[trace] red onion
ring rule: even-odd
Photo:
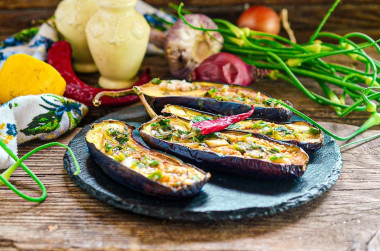
[[[255,67],[248,65],[238,57],[230,53],[220,52],[220,53],[213,55],[209,57],[204,61],[193,71],[192,76],[192,80],[207,81],[213,81],[226,83],[231,84],[236,84],[245,86],[251,84],[255,79]]]

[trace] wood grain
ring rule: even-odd
[[[274,0],[266,1],[262,0],[258,1],[250,0],[246,1],[238,0],[189,0],[184,2],[186,8],[193,12],[198,12],[207,14],[213,17],[225,18],[234,22],[247,5],[266,5],[271,7],[278,12],[283,8],[287,8],[289,12],[289,19],[292,27],[298,40],[302,42],[306,41],[314,31],[333,2],[332,0],[310,0],[305,5],[303,0]],[[325,25],[325,30],[335,32],[339,34],[344,34],[355,31],[366,33],[375,39],[380,38],[380,30],[377,28],[380,23],[380,2],[368,0],[348,0],[341,3]],[[57,0],[34,0],[30,1],[26,0],[0,0],[0,39],[5,38],[9,34],[14,33],[21,29],[29,27],[33,20],[42,19],[46,19],[53,15],[55,9],[59,1]],[[148,0],[147,2],[158,7],[162,7],[167,10],[168,1],[154,0]],[[170,1],[178,4],[181,1]]]
[[[136,250],[326,250],[380,250],[380,163],[379,159],[380,139],[368,143],[352,148],[344,149],[342,153],[344,164],[341,177],[331,191],[303,206],[274,216],[244,221],[197,224],[188,222],[178,222],[162,221],[125,212],[102,203],[86,194],[73,183],[64,170],[62,160],[64,149],[55,147],[41,151],[25,163],[37,174],[47,187],[48,197],[46,201],[40,204],[29,203],[18,198],[6,188],[0,186],[0,250],[60,250],[64,249],[113,250],[119,249]],[[332,0],[245,0],[186,0],[185,6],[192,11],[209,14],[214,17],[222,17],[234,21],[246,4],[263,4],[268,5],[278,11],[283,8],[288,8],[291,25],[300,41],[306,41],[332,3]],[[339,5],[324,29],[342,34],[353,31],[360,31],[368,34],[376,39],[380,37],[380,1],[366,0],[345,0]],[[59,0],[0,0],[0,40],[31,25],[33,20],[46,19],[52,15]],[[364,122],[368,115],[364,113],[354,113],[344,118],[338,118],[330,107],[318,105],[310,100],[300,91],[286,83],[279,81],[259,80],[253,86],[273,96],[290,100],[295,107],[318,121],[331,122],[359,125]],[[154,77],[170,78],[166,62],[159,55],[145,58],[142,68],[150,68]],[[10,180],[21,189],[32,195],[39,196],[38,188],[20,168]],[[81,125],[89,124],[96,119],[120,108],[99,108],[91,110]],[[339,135],[347,135],[357,128],[353,126],[331,123],[323,123]],[[21,146],[20,155],[24,154],[42,143],[34,142]],[[317,91],[316,84],[306,79],[301,80],[307,88]],[[154,0],[146,1],[160,7],[167,7],[168,1]],[[58,140],[66,144],[79,129]],[[95,84],[94,76],[86,77],[80,76],[87,82]],[[364,136],[380,132],[379,130],[367,132]],[[339,62],[346,63],[345,59],[337,58]]]
[[[63,168],[62,159],[65,150],[55,147],[41,151],[26,163],[45,184],[48,190],[48,199],[40,204],[29,203],[18,198],[7,189],[0,187],[0,247],[23,249],[67,249],[71,248],[92,249],[167,250],[301,250],[305,248],[316,251],[323,247],[327,250],[364,250],[368,244],[378,248],[378,232],[380,228],[380,163],[377,158],[380,140],[378,139],[367,144],[342,151],[344,165],[341,177],[331,191],[305,205],[272,217],[267,217],[244,221],[208,223],[199,223],[162,221],[125,212],[102,203],[88,196],[71,181]],[[18,170],[12,179],[13,183],[30,194],[38,195],[36,186],[22,170]],[[346,133],[356,127],[330,123],[325,123],[332,131]],[[21,147],[20,156],[40,144],[36,142]],[[79,129],[58,140],[66,145]],[[380,132],[380,131],[367,132],[365,136]]]

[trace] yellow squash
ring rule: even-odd
[[[34,95],[48,93],[54,94],[62,96],[66,88],[66,83],[57,70],[48,64],[31,56],[24,54],[15,54],[8,58],[0,70],[0,103],[5,103],[14,98],[20,96],[29,95],[33,94]]]

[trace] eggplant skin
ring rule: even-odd
[[[135,191],[148,195],[164,199],[182,199],[196,196],[201,191],[203,186],[207,183],[211,176],[209,173],[206,173],[202,170],[192,165],[186,163],[174,157],[158,152],[158,154],[163,155],[167,158],[186,165],[190,168],[194,168],[205,175],[204,179],[194,183],[190,186],[188,186],[178,189],[174,189],[163,185],[156,181],[152,180],[116,161],[99,150],[94,143],[89,142],[86,136],[86,141],[90,154],[96,162],[106,174],[119,183]],[[129,137],[136,141],[133,137],[133,133],[134,127],[127,124],[124,125],[128,127]],[[113,120],[108,120],[100,123],[109,122],[116,122]],[[135,143],[143,148],[146,148],[137,142]],[[115,121],[119,123],[123,123],[125,122]]]
[[[146,99],[152,108],[158,113],[163,109],[165,105],[169,104],[182,106],[192,108],[198,110],[226,116],[230,115],[234,115],[247,112],[252,108],[248,105],[242,104],[236,102],[226,101],[219,101],[215,99],[202,97],[196,97],[186,96],[184,92],[184,96],[170,96],[156,97],[145,94],[144,95]],[[290,120],[293,114],[292,111],[284,107],[273,108],[267,107],[263,107],[255,106],[255,111],[251,118],[255,118],[266,119],[272,121],[281,122],[285,122]],[[212,83],[216,86],[223,85],[237,86],[237,85],[217,83]],[[257,92],[255,89],[247,87],[238,86],[239,88],[243,88],[253,90]],[[283,102],[291,106],[293,105],[288,101],[284,100]],[[271,96],[264,94],[266,93],[260,92],[269,97]]]
[[[226,130],[236,131],[247,132],[257,137],[270,140],[276,141],[280,143],[286,143],[299,146],[308,153],[312,153],[318,150],[323,146],[324,138],[324,134],[319,128],[315,128],[319,130],[319,142],[301,142],[295,139],[287,140],[277,140],[270,137],[266,135],[262,134],[250,130],[230,129]],[[199,113],[203,115],[210,116],[214,117],[220,114],[215,114],[208,112],[201,111],[193,109],[186,107],[180,106],[181,109],[193,111]],[[170,104],[165,105],[161,112],[164,116],[170,116],[174,115],[179,117],[183,117],[176,114],[171,113],[167,108],[169,106],[174,106]],[[313,127],[309,122],[305,121],[295,121],[291,122],[276,122],[276,124],[283,125],[301,123],[305,124],[308,126]],[[263,121],[271,123],[273,121],[262,119]],[[259,119],[246,119],[254,121]],[[187,119],[188,118],[182,118]]]
[[[245,175],[263,178],[276,179],[287,179],[296,178],[301,177],[306,170],[308,160],[305,165],[289,164],[278,164],[257,159],[251,159],[233,156],[225,156],[212,152],[192,149],[183,145],[162,140],[145,133],[142,130],[143,124],[139,129],[142,138],[146,144],[153,148],[190,160],[195,161],[201,164],[206,164],[208,168],[212,169],[212,170],[246,176]]]
[[[234,115],[247,112],[252,108],[250,106],[238,103],[233,102],[219,101],[214,99],[208,98],[204,98],[184,96],[153,97],[146,95],[144,96],[153,109],[157,112],[161,111],[165,105],[170,104],[188,107],[191,108],[216,114],[220,114],[225,116]],[[273,108],[255,107],[255,111],[251,118],[257,118],[280,122],[284,122],[289,121],[293,114],[291,111],[285,108]],[[286,101],[288,105],[291,103]]]

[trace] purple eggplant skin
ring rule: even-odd
[[[306,168],[309,158],[305,164],[306,165],[288,164],[278,164],[258,159],[251,159],[235,156],[221,155],[210,151],[196,150],[180,144],[159,139],[143,132],[142,129],[149,122],[142,125],[139,129],[140,134],[145,143],[152,148],[158,149],[164,152],[172,154],[182,159],[185,158],[191,161],[195,161],[200,164],[204,165],[213,170],[227,173],[231,173],[242,176],[249,176],[272,179],[288,179],[297,178],[303,175],[306,170]],[[277,141],[271,140],[269,140],[275,142]],[[290,144],[282,143],[288,145]]]
[[[174,200],[177,199],[183,199],[196,196],[202,190],[203,186],[207,183],[211,176],[209,173],[206,173],[202,170],[190,164],[184,164],[199,171],[205,175],[204,179],[189,186],[181,188],[177,190],[163,185],[158,182],[152,180],[112,159],[98,149],[94,144],[89,142],[86,137],[86,142],[90,153],[96,162],[106,174],[119,183],[135,191],[148,195],[164,199]],[[133,133],[134,127],[130,125],[124,124],[128,127],[129,137],[136,141],[133,137]],[[172,156],[167,155],[163,153],[158,153],[179,163],[185,163],[184,162]],[[143,148],[146,148],[137,142],[135,143]]]
[[[229,130],[234,131],[247,132],[257,137],[264,139],[275,141],[281,143],[286,143],[299,146],[309,154],[315,152],[320,149],[323,145],[324,139],[324,135],[322,131],[320,130],[321,129],[315,128],[319,130],[320,140],[320,141],[315,143],[305,142],[301,142],[297,140],[276,140],[267,136],[266,135],[250,131],[241,130],[237,129],[226,129],[227,131]],[[193,110],[193,111],[201,113],[207,116],[207,115],[212,116],[217,116],[220,114],[213,114],[209,112],[200,111],[198,110],[185,107],[183,107],[184,109]],[[297,123],[304,123],[310,126],[312,126],[309,122],[305,121],[294,121],[292,122],[276,122],[276,124],[281,124],[281,125]],[[165,112],[165,109],[161,109],[161,113],[166,116],[170,116],[174,115],[169,112]],[[262,120],[268,122],[274,122],[269,120],[261,119]],[[254,121],[259,119],[246,119]]]
[[[158,113],[163,109],[166,104],[170,104],[182,106],[192,108],[198,110],[226,116],[230,115],[234,115],[247,112],[252,108],[248,105],[242,104],[234,102],[226,101],[219,101],[215,99],[203,97],[179,96],[174,96],[156,97],[143,94],[151,107]],[[257,118],[271,120],[269,121],[284,122],[289,121],[293,114],[292,111],[284,107],[273,108],[261,107],[256,106],[255,111],[251,118]],[[217,83],[212,82],[217,86],[222,85],[238,86],[240,88],[244,88],[252,90],[259,92],[252,88],[244,86],[229,84]],[[283,102],[291,106],[293,105],[288,101],[284,100]],[[264,95],[270,97],[270,96],[262,92],[260,92]]]

